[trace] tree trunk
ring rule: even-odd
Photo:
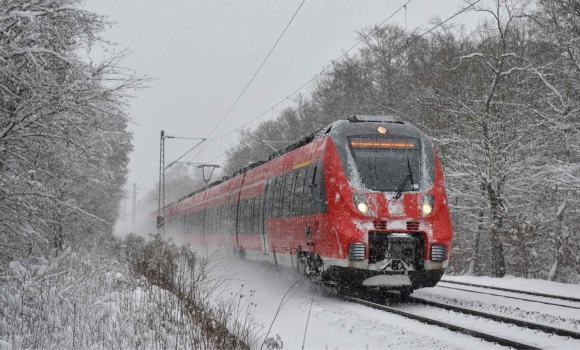
[[[470,275],[475,275],[473,274],[479,275],[479,250],[481,235],[483,228],[483,217],[484,213],[483,210],[480,210],[479,213],[477,230],[474,241],[473,250],[473,254],[470,262],[469,269],[467,274]]]
[[[490,202],[491,226],[491,243],[492,247],[491,262],[492,277],[504,277],[506,271],[504,254],[503,249],[503,244],[501,240],[501,229],[503,225],[503,222],[501,214],[501,199],[499,195],[500,187],[498,184],[497,193],[489,183],[487,189]]]

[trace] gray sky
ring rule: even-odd
[[[104,33],[105,38],[118,44],[118,49],[129,48],[132,52],[124,65],[140,74],[154,78],[150,89],[136,92],[129,111],[136,123],[129,127],[134,134],[134,149],[129,167],[128,190],[135,182],[140,189],[138,199],[153,188],[158,179],[159,155],[159,133],[163,128],[168,135],[191,137],[206,137],[230,107],[260,64],[303,0],[254,0],[250,1],[198,0],[87,0],[86,9],[106,15],[118,25]],[[233,110],[211,137],[220,136],[246,123],[274,105],[307,81],[358,40],[355,30],[381,23],[408,0],[307,0],[276,48],[256,78]],[[466,5],[463,0],[412,0],[406,7],[407,28],[427,27],[431,18],[437,16],[445,19]],[[195,161],[208,161],[236,143],[237,132],[212,143]],[[194,145],[193,141],[167,140],[166,145],[166,162],[174,160]],[[478,13],[465,13],[453,19],[452,23],[472,25],[477,21]],[[388,22],[405,26],[405,12],[401,11]],[[271,118],[270,113],[249,126],[257,126],[260,120]],[[219,164],[225,160],[221,157],[212,162]],[[308,85],[303,91],[310,91]]]

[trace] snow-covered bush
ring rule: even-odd
[[[208,278],[207,268],[210,264],[190,253],[184,254],[175,248],[170,255],[166,255],[169,248],[151,262],[154,267],[165,266],[154,263],[169,257],[176,268],[174,288],[167,288],[151,283],[143,276],[134,274],[134,265],[129,258],[137,247],[130,239],[122,249],[114,248],[106,253],[103,247],[91,249],[68,249],[54,258],[31,258],[26,261],[12,261],[7,266],[4,275],[0,276],[0,340],[11,345],[13,349],[41,348],[156,349],[188,349],[245,348],[254,344],[251,297],[242,297],[241,292],[229,299],[218,300],[205,298],[215,285]],[[185,269],[186,265],[195,266],[194,270]],[[164,279],[153,280],[158,283]]]

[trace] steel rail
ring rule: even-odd
[[[511,347],[517,349],[540,349],[530,345],[521,343],[507,339],[469,329],[451,324],[441,321],[421,316],[395,308],[383,305],[360,299],[342,295],[338,295],[341,299],[391,313],[396,314],[428,324],[442,327],[453,331],[475,337],[499,344],[499,345]]]
[[[561,336],[565,336],[580,340],[580,333],[568,330],[522,320],[493,314],[470,309],[427,300],[415,297],[409,297],[409,300],[418,303],[430,306],[441,308],[474,316],[484,317],[495,321],[513,324],[519,327],[521,327],[538,330],[549,333]]]
[[[497,296],[511,299],[520,300],[537,303],[567,308],[578,309],[580,310],[580,307],[576,306],[559,304],[538,300],[529,299],[525,298],[518,297],[506,295],[490,293],[481,291],[471,290],[459,288],[440,285],[438,283],[437,287],[450,289],[463,291],[471,293],[483,294],[488,295]]]
[[[463,282],[453,281],[448,280],[444,279],[441,279],[440,282],[463,285],[467,286],[484,288],[517,293],[550,298],[558,299],[576,302],[580,302],[580,298],[575,298],[556,295],[540,293],[534,292],[524,291],[499,287],[483,285]]]

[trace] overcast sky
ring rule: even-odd
[[[228,110],[260,64],[303,0],[162,0],[87,0],[86,9],[108,16],[117,25],[103,34],[105,38],[118,44],[118,49],[129,48],[132,52],[124,65],[140,74],[154,78],[150,89],[136,92],[129,111],[135,122],[130,128],[134,135],[134,149],[129,167],[128,190],[135,182],[140,189],[138,199],[151,190],[158,179],[159,165],[159,135],[162,128],[169,135],[189,137],[206,137]],[[306,0],[304,4],[282,39],[252,84],[221,126],[210,137],[218,137],[246,123],[286,97],[316,74],[341,53],[358,41],[355,31],[382,22],[408,0]],[[406,18],[408,29],[429,27],[431,18],[438,16],[445,19],[466,5],[463,0],[413,0],[407,5]],[[217,140],[193,161],[207,162],[236,143],[237,133]],[[190,140],[166,140],[166,158],[168,164],[195,144]],[[471,26],[477,22],[477,13],[465,13],[452,20],[453,23]],[[405,25],[405,11],[401,11],[386,23]],[[225,161],[222,157],[211,161],[217,165]],[[268,115],[249,126],[255,126]],[[303,91],[308,92],[308,85]]]

